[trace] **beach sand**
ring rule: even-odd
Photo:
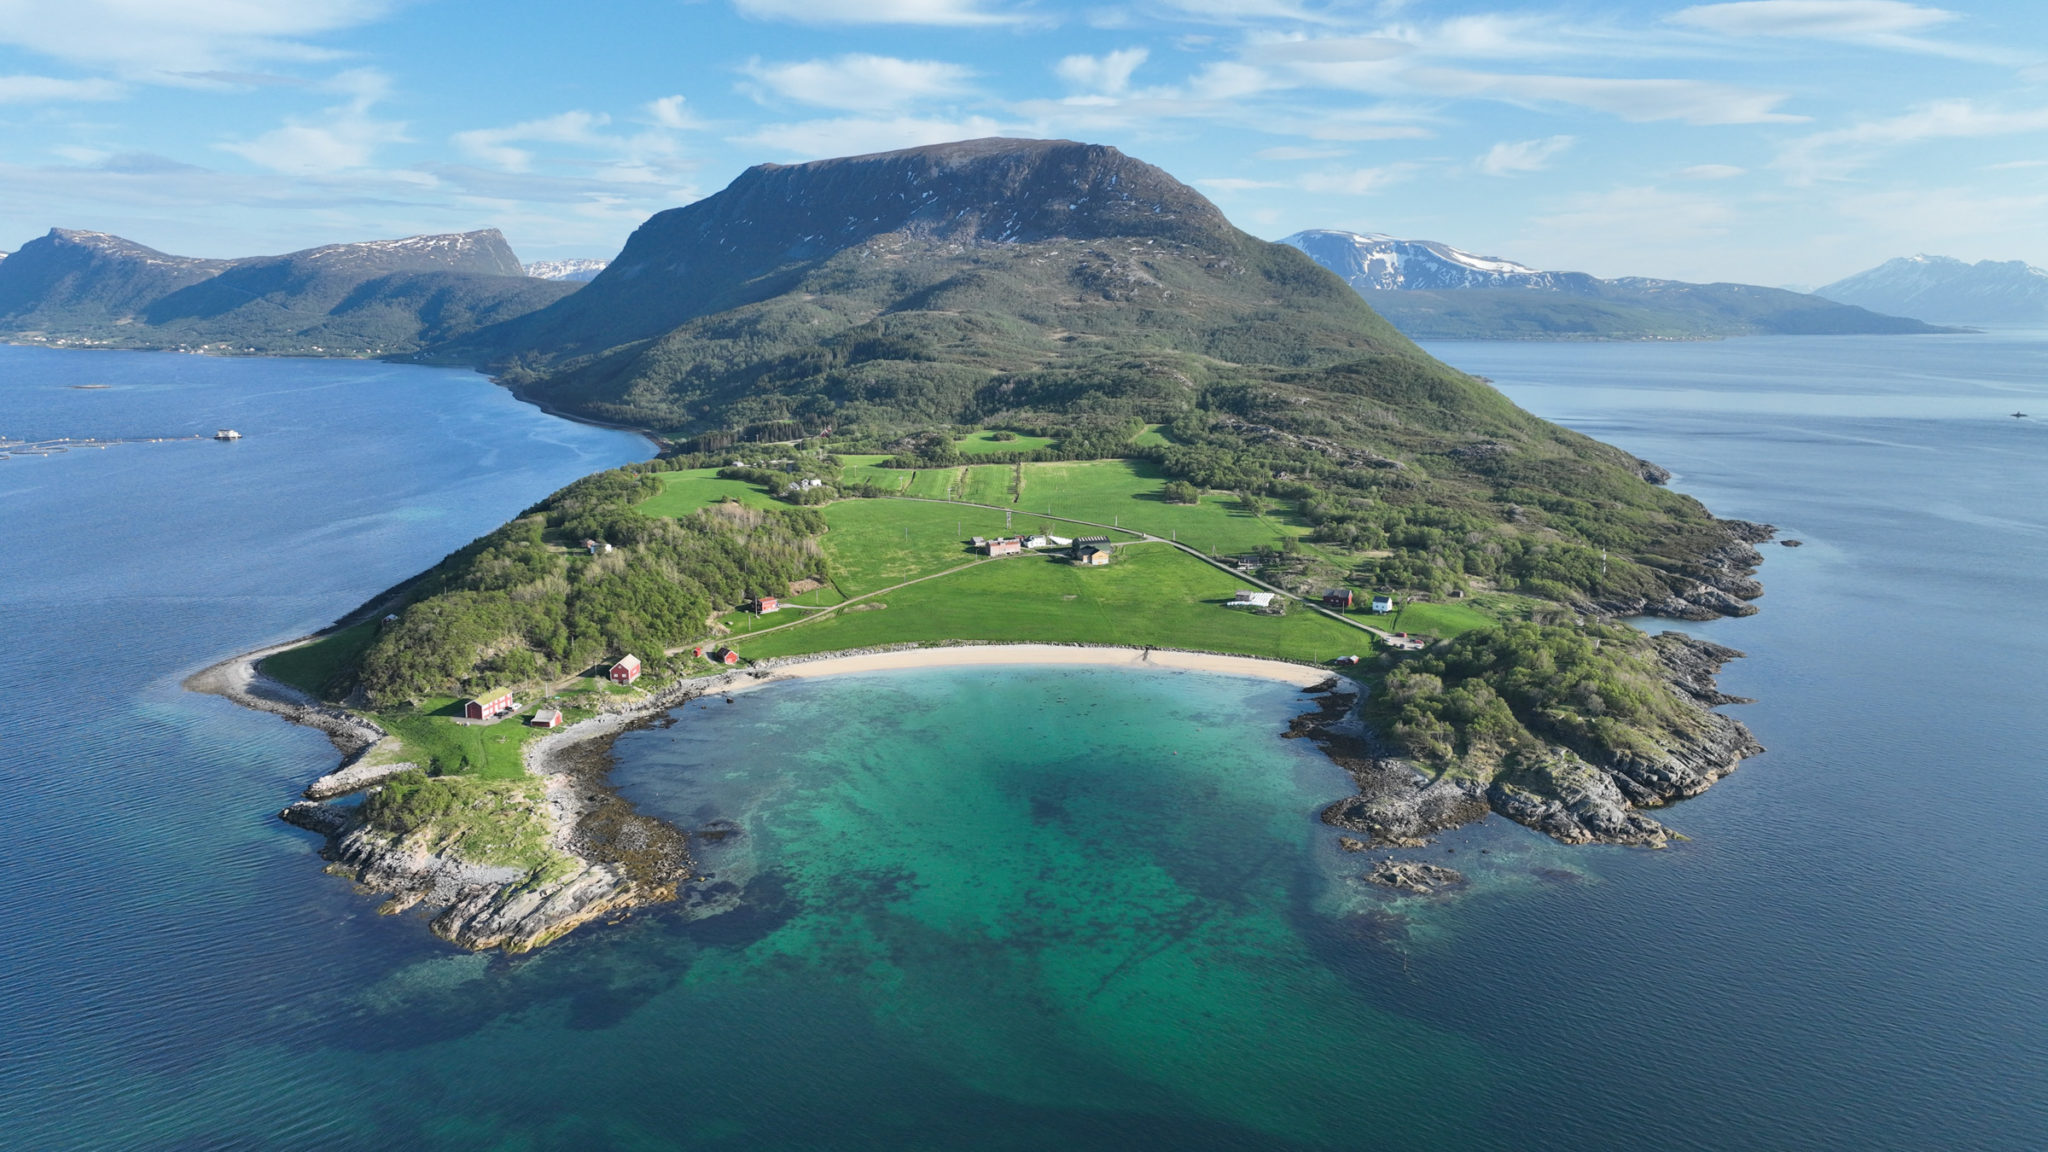
[[[1350,683],[1330,672],[1305,665],[1247,657],[1167,650],[1047,644],[993,644],[909,649],[767,663],[757,670],[768,675],[745,686],[755,687],[780,681],[843,674],[943,667],[1021,665],[1082,665],[1183,670],[1273,680],[1308,688],[1339,680],[1340,686]]]

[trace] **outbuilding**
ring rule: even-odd
[[[471,720],[493,720],[510,713],[516,709],[516,704],[513,694],[509,689],[503,692],[483,695],[467,701],[464,706],[464,717]]]
[[[729,647],[723,647],[714,652],[712,658],[719,663],[729,666],[736,666],[741,658],[737,652]]]
[[[779,611],[779,598],[772,596],[762,596],[755,601],[755,610],[757,615],[765,615]]]
[[[615,684],[630,685],[639,678],[642,672],[641,662],[637,657],[629,654],[613,665],[609,671],[609,677]]]
[[[537,711],[530,722],[533,727],[551,729],[560,727],[564,721],[563,715],[559,709],[548,708]]]
[[[1351,590],[1345,589],[1330,589],[1323,594],[1322,601],[1325,606],[1335,609],[1348,610],[1354,606],[1354,596]]]
[[[984,548],[990,558],[1017,555],[1024,551],[1023,541],[1019,538],[996,538],[985,541]]]
[[[1235,608],[1246,608],[1263,609],[1271,606],[1275,598],[1275,593],[1249,590],[1237,590],[1228,606]]]

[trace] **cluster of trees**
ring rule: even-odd
[[[1593,763],[1611,763],[1625,755],[1652,757],[1691,730],[1698,718],[1671,690],[1650,637],[1620,625],[1549,626],[1518,623],[1467,632],[1403,661],[1389,660],[1385,683],[1367,699],[1367,714],[1406,754],[1435,769],[1489,778],[1520,755],[1538,753],[1548,744],[1564,745]]]
[[[762,594],[783,594],[796,579],[825,575],[827,564],[817,540],[825,528],[822,516],[807,507],[759,511],[728,502],[678,519],[646,517],[631,506],[660,489],[656,478],[628,467],[581,479],[510,523],[452,555],[421,578],[408,605],[363,653],[355,677],[375,707],[386,707],[442,694],[465,694],[578,669],[628,651],[657,662],[663,651],[708,634],[708,615]],[[592,556],[580,547],[585,538],[611,544],[613,550]]]

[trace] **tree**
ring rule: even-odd
[[[1199,489],[1192,483],[1180,479],[1165,483],[1163,497],[1170,502],[1182,504],[1196,504],[1199,500]]]

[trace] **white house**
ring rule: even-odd
[[[1247,590],[1237,590],[1227,606],[1235,608],[1256,608],[1261,609],[1270,607],[1275,599],[1275,593]]]

